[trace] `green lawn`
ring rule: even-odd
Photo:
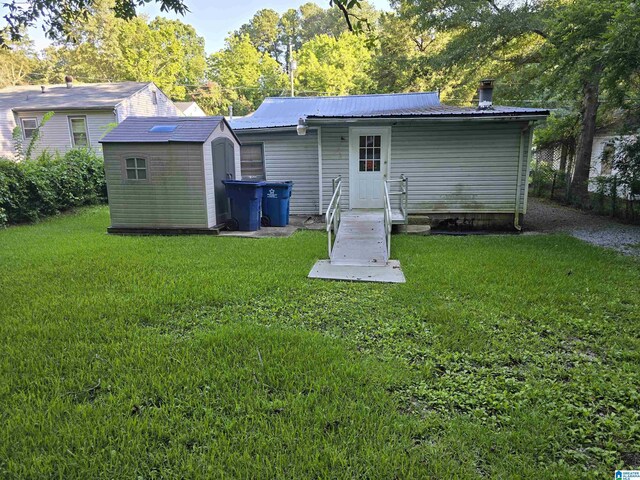
[[[104,206],[0,232],[0,478],[480,478],[612,478],[614,467],[640,468],[640,262],[563,236],[393,237],[394,256],[401,260],[408,282],[402,285],[310,281],[305,277],[316,259],[325,257],[326,237],[320,232],[300,232],[288,239],[250,239],[203,237],[126,237],[105,235],[109,211]]]

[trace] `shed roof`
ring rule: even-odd
[[[548,110],[533,108],[509,107],[494,106],[493,108],[481,110],[473,107],[456,107],[441,104],[437,93],[433,92],[418,93],[361,95],[333,97],[268,97],[253,114],[232,120],[231,125],[236,130],[287,127],[296,126],[300,118],[305,120],[322,119],[353,119],[398,118],[452,117],[460,116],[471,117],[517,116],[522,115],[545,116],[549,114]]]
[[[100,143],[158,143],[181,142],[204,143],[221,122],[227,122],[221,115],[213,117],[128,117],[102,139]],[[149,131],[156,126],[175,126],[176,128],[170,131],[164,129],[154,132]]]
[[[74,84],[70,89],[65,85],[45,85],[45,93],[42,93],[40,86],[36,85],[16,86],[0,89],[0,108],[12,109],[17,112],[24,111],[43,111],[69,109],[79,110],[102,109],[112,109],[124,100],[148,86],[150,82],[117,82],[112,83]]]

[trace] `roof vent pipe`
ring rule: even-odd
[[[233,120],[233,105],[230,105],[228,110],[229,112],[229,119],[230,121]]]
[[[41,85],[41,92],[43,95],[46,91],[46,87],[43,85]]]
[[[478,90],[479,96],[479,102],[478,109],[483,110],[492,108],[492,102],[494,83],[494,79],[484,79],[480,81],[480,85]]]
[[[68,88],[72,88],[73,81],[73,77],[69,75],[67,75],[66,77],[65,75],[65,79],[66,87]]]

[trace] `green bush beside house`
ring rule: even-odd
[[[63,155],[44,153],[34,160],[19,162],[0,158],[0,226],[33,221],[78,206],[100,203],[106,201],[106,189],[103,160],[93,151],[85,149],[74,149]]]

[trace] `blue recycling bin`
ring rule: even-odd
[[[223,180],[222,182],[225,186],[227,196],[230,200],[231,212],[231,220],[228,224],[228,227],[233,230],[250,231],[255,231],[260,229],[261,219],[261,213],[262,191],[265,182],[259,181]]]
[[[270,226],[283,227],[289,224],[289,219],[290,199],[292,190],[293,182],[287,181],[285,182],[265,182],[262,192],[262,226]]]

